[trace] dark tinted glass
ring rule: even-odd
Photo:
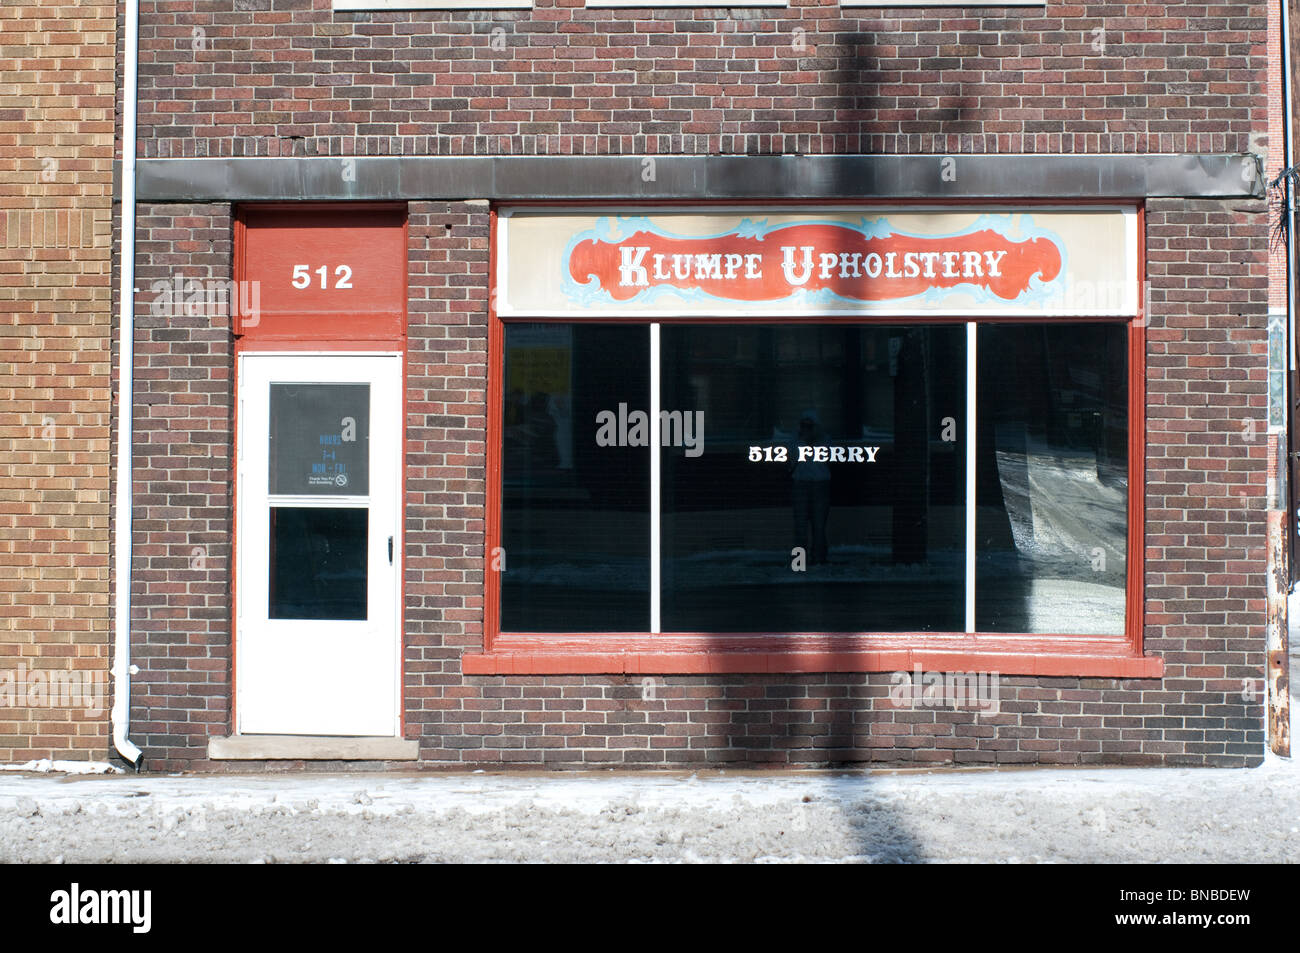
[[[293,384],[271,384],[270,397],[269,491],[273,494],[368,495],[369,409],[369,384]]]
[[[270,550],[269,619],[362,620],[367,619],[367,544],[368,510],[361,508],[320,508],[270,507]]]
[[[965,358],[964,327],[764,326],[663,326],[661,408],[683,416],[663,453],[662,620],[664,631],[768,632],[961,631],[964,627],[964,446]]]
[[[1077,324],[982,326],[978,333],[978,430],[976,625],[980,631],[1039,633],[1120,634],[1124,632],[1127,511],[1127,412],[1126,329],[1119,325]]]
[[[507,324],[505,331],[502,546],[505,566],[501,578],[501,624],[503,631],[646,631],[649,627],[649,452],[644,423],[638,430],[636,415],[649,411],[649,329],[642,326],[539,325]]]

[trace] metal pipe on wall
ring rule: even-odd
[[[132,489],[132,447],[134,298],[135,174],[136,154],[139,0],[126,0],[124,20],[124,50],[120,256],[119,277],[119,361],[113,557],[115,571],[114,614],[114,655],[113,659],[114,699],[111,715],[113,744],[121,756],[138,769],[142,760],[142,751],[129,739],[130,691],[130,612],[133,496]]]

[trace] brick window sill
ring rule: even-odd
[[[1123,637],[1014,635],[937,635],[933,633],[882,636],[808,635],[777,636],[672,634],[666,635],[513,633],[496,636],[489,651],[464,655],[461,666],[465,675],[623,674],[628,675],[703,674],[773,674],[912,671],[918,664],[923,671],[984,672],[1011,675],[1156,679],[1164,675],[1162,658],[1133,654],[1131,641]]]

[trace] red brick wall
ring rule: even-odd
[[[783,10],[619,12],[547,5],[525,12],[331,14],[327,0],[223,3],[143,3],[142,156],[269,155],[798,152],[1248,152],[1266,136],[1264,5],[1074,5],[956,17],[951,10],[851,12],[820,3]],[[1262,758],[1267,260],[1267,216],[1263,202],[1160,199],[1147,205],[1149,279],[1146,648],[1165,657],[1163,681],[1004,677],[999,714],[886,708],[890,675],[656,676],[653,700],[643,700],[641,677],[462,677],[459,657],[482,644],[488,213],[482,202],[411,203],[406,532],[406,723],[425,764],[661,765],[858,762],[1255,764]],[[218,318],[184,319],[141,326],[137,563],[135,732],[150,768],[250,768],[206,762],[206,737],[229,733],[229,333]],[[142,209],[138,284],[173,274],[229,276],[229,207],[158,205]],[[203,570],[187,563],[195,545],[208,548]],[[1105,52],[1091,49],[1095,27],[1105,29]],[[205,50],[192,50],[193,27],[204,29]],[[792,50],[796,26],[810,49]]]
[[[481,741],[473,723],[484,704],[478,689],[466,685],[460,675],[459,655],[482,645],[483,570],[486,428],[488,213],[487,204],[417,202],[409,205],[410,250],[407,413],[407,493],[405,521],[406,646],[405,651],[408,735],[423,738],[422,758],[458,762],[461,749]]]
[[[1258,692],[1263,653],[1267,428],[1267,215],[1264,203],[1162,200],[1147,205],[1147,270],[1152,289],[1152,319],[1148,334],[1146,648],[1166,658],[1165,692],[1185,692],[1184,699],[1153,719],[1175,743],[1205,729],[1203,746],[1220,739],[1239,742],[1241,728],[1259,739],[1260,698],[1242,701],[1243,679]],[[1187,707],[1205,704],[1204,713]]]
[[[406,716],[408,737],[419,737],[424,763],[473,765],[814,764],[851,762],[1255,764],[1262,756],[1263,591],[1266,253],[1263,203],[1165,200],[1149,202],[1147,252],[1152,304],[1148,351],[1147,650],[1164,656],[1167,677],[1158,681],[1003,677],[998,713],[888,707],[891,675],[655,676],[652,700],[644,700],[641,677],[461,677],[460,655],[481,646],[488,216],[483,203],[411,203],[406,533]],[[159,321],[142,302],[140,312],[136,564],[134,733],[151,769],[221,768],[205,759],[207,737],[229,733],[230,342],[224,318],[179,316]],[[142,208],[139,257],[141,291],[157,278],[229,275],[229,207],[159,205]],[[190,564],[195,546],[204,548],[205,566]]]
[[[542,0],[530,11],[332,13],[329,0],[222,3],[206,0],[142,0],[141,156],[691,153],[1247,152],[1264,133],[1265,5],[1261,3],[1147,5],[1051,2],[1044,8],[898,10],[842,9],[830,0],[792,1],[790,9],[602,10]]]
[[[132,579],[132,661],[141,670],[132,678],[131,737],[144,751],[148,768],[190,767],[195,757],[206,757],[206,735],[227,733],[230,718],[232,470],[233,405],[232,400],[233,350],[228,310],[198,308],[163,297],[158,282],[173,290],[176,277],[205,280],[231,278],[232,220],[229,204],[149,206],[137,206],[134,448],[134,505]]]

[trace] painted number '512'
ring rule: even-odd
[[[299,290],[308,288],[312,281],[310,266],[304,264],[294,265],[292,285]],[[335,289],[349,289],[353,287],[351,283],[352,271],[351,267],[347,265],[340,265],[335,268]],[[327,282],[328,266],[320,266],[314,270],[319,276],[321,290],[328,287]]]

